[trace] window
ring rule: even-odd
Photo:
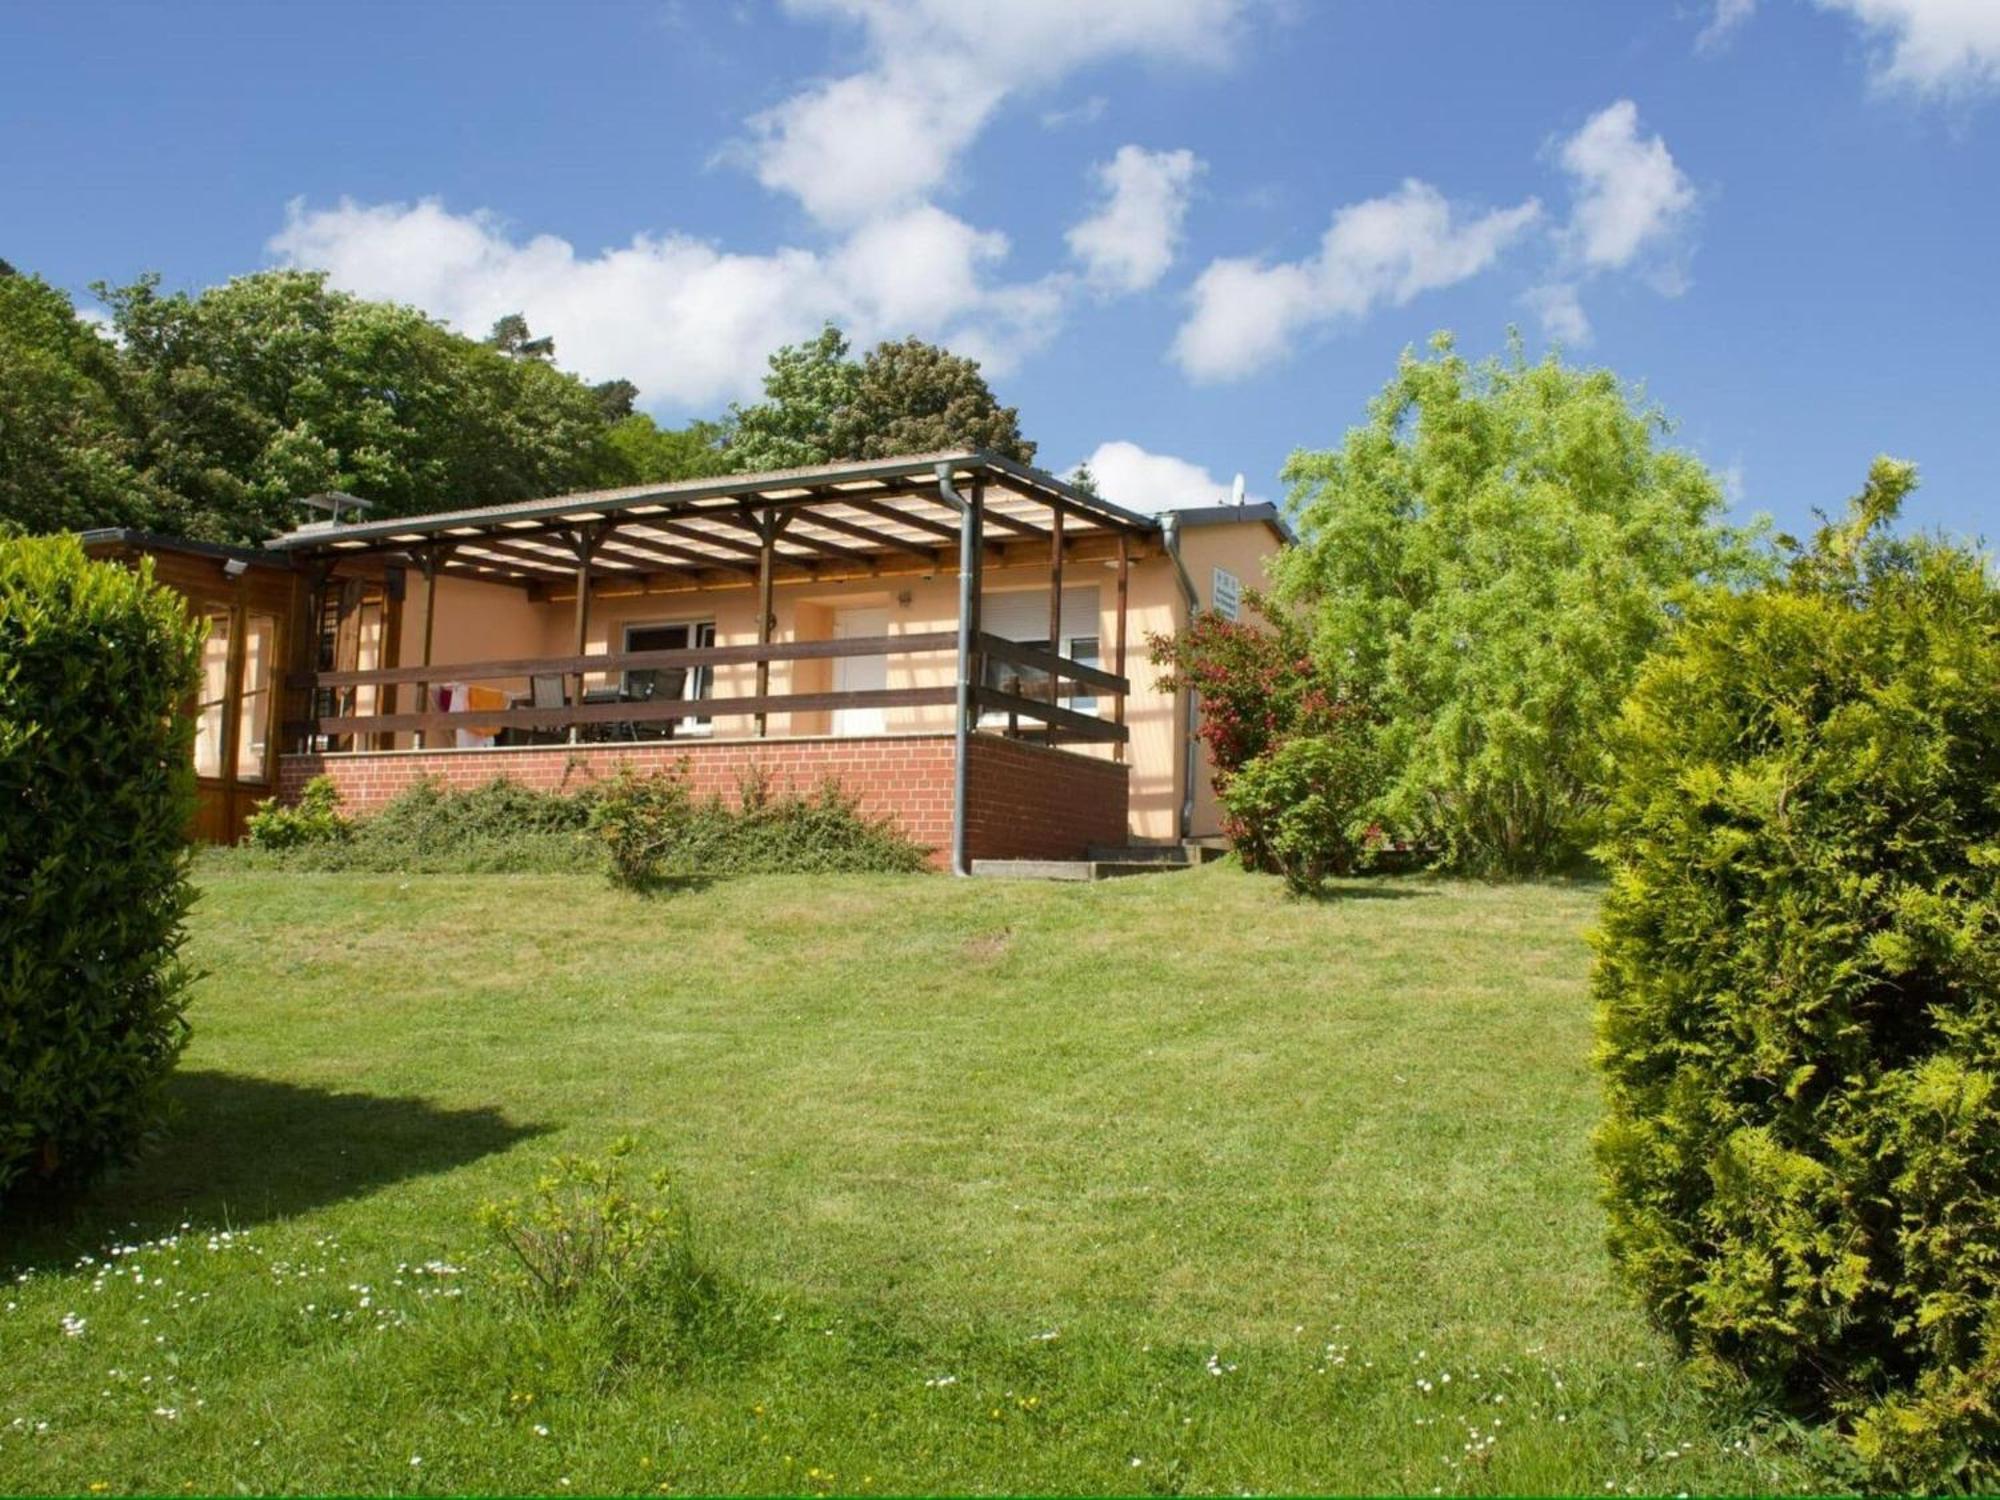
[[[223,774],[227,708],[228,674],[231,640],[231,616],[226,611],[208,614],[209,633],[201,651],[201,679],[196,709],[195,767],[198,777],[220,778]]]
[[[624,636],[624,650],[630,652],[711,648],[717,643],[714,621],[688,621],[658,624],[627,625]],[[674,673],[681,672],[679,697],[693,702],[712,697],[713,668],[706,665],[691,669],[656,669],[656,692],[665,693],[674,680]],[[702,717],[678,720],[679,732],[708,731],[713,723],[709,718]],[[635,681],[643,672],[626,672],[622,686],[628,694],[636,694],[638,686]]]
[[[276,619],[273,615],[252,613],[246,617],[245,649],[238,703],[238,736],[236,776],[239,781],[263,782],[269,779],[268,744],[271,717],[273,656],[276,637]]]
[[[987,595],[981,602],[981,627],[984,632],[1039,649],[1048,649],[1048,593],[1041,589]],[[1099,589],[1093,586],[1064,589],[1061,616],[1062,637],[1058,653],[1087,666],[1100,666]],[[988,659],[983,666],[982,685],[1029,698],[1046,695],[1047,674],[1039,669]],[[1066,679],[1061,703],[1077,712],[1095,715],[1099,709],[1095,692]],[[1005,722],[1005,713],[982,714],[983,723]]]

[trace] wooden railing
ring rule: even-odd
[[[333,740],[410,733],[435,734],[476,726],[485,730],[549,731],[607,726],[662,726],[685,720],[764,719],[767,715],[946,706],[956,703],[957,684],[828,692],[792,692],[534,706],[375,712],[317,712],[321,693],[373,687],[384,701],[399,687],[558,676],[568,683],[589,677],[676,668],[689,670],[784,661],[910,656],[957,651],[957,632],[941,631],[901,635],[483,661],[291,674],[286,686],[304,697],[306,712],[286,722],[286,742],[302,748],[326,749]],[[980,633],[974,639],[972,697],[977,711],[1005,714],[1017,733],[1022,720],[1039,725],[1034,737],[1122,743],[1129,738],[1122,710],[1129,679],[1043,649]],[[1040,675],[1027,692],[1008,692],[982,685],[984,660],[1002,662]],[[1115,715],[1109,720],[1061,706],[1065,683],[1113,698]]]

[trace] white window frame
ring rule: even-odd
[[[1064,595],[1066,632],[1057,653],[1087,665],[1101,665],[1102,637],[1102,593],[1096,584],[1065,586]],[[980,630],[1028,645],[1050,650],[1045,643],[1047,588],[1011,590],[986,595],[981,605],[990,605],[995,599],[1032,596],[1044,612],[1040,631],[1032,637],[1014,637],[993,629],[982,611]],[[1065,679],[1063,695],[1057,705],[1090,716],[1098,716],[1099,702],[1096,692],[1073,679]],[[982,710],[978,722],[981,727],[1003,727],[1011,717],[1006,711]],[[1079,641],[1096,642],[1095,661],[1080,657],[1075,647]],[[1095,603],[1085,607],[1075,602],[1087,593]],[[1089,630],[1079,629],[1085,620],[1087,616]],[[988,662],[985,671],[990,671],[993,664]]]

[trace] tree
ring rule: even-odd
[[[1099,482],[1087,462],[1080,462],[1072,472],[1068,481],[1072,488],[1092,497],[1101,497]]]
[[[36,276],[0,275],[0,521],[30,532],[51,532],[107,525],[155,525],[166,499],[138,468],[126,380],[117,349],[77,316],[68,297]]]
[[[515,357],[452,333],[412,308],[363,300],[327,288],[322,273],[278,271],[243,277],[193,296],[159,294],[156,277],[99,293],[112,308],[139,417],[139,464],[161,492],[174,497],[165,524],[182,534],[219,539],[258,539],[295,522],[289,502],[302,495],[337,487],[376,501],[389,513],[414,513],[527,498],[591,486],[607,464],[604,418],[593,391],[540,356]],[[506,318],[495,336],[511,339]]]
[[[722,475],[732,472],[736,463],[729,445],[730,429],[721,422],[697,420],[680,429],[664,429],[645,413],[632,413],[608,429],[605,483],[613,485],[648,484]]]
[[[1025,463],[1032,462],[1036,446],[1022,438],[1016,408],[1000,407],[974,361],[914,338],[879,345],[858,363],[850,358],[848,340],[830,324],[812,341],[783,347],[770,357],[763,403],[733,409],[734,431],[729,442],[733,467],[744,472],[957,448],[982,448]]]
[[[1531,872],[1564,867],[1590,846],[1601,801],[1602,737],[1640,665],[1686,591],[1702,580],[1746,581],[1769,565],[1753,534],[1720,526],[1721,492],[1697,459],[1662,444],[1669,424],[1608,371],[1570,368],[1553,356],[1531,366],[1519,354],[1471,367],[1441,334],[1429,359],[1410,354],[1340,450],[1295,452],[1284,471],[1301,540],[1278,563],[1279,597],[1310,610],[1315,655],[1346,697],[1366,703],[1377,717],[1386,785],[1378,810],[1388,828],[1432,848],[1444,865],[1475,871]]]
[[[503,316],[495,322],[487,338],[483,341],[486,346],[511,357],[553,362],[555,345],[553,337],[536,338],[531,333],[524,314],[512,313]]]
[[[863,359],[852,402],[836,412],[833,427],[835,456],[861,459],[958,448],[982,449],[1022,463],[1032,463],[1037,446],[1021,436],[1018,408],[1000,406],[982,375],[977,362],[915,338],[880,344]]]

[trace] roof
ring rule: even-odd
[[[131,528],[95,528],[78,533],[79,539],[86,548],[94,546],[123,546],[150,553],[166,552],[204,557],[220,561],[238,561],[249,565],[289,570],[293,566],[289,558],[275,557],[264,549],[205,542]]]
[[[955,486],[980,488],[988,540],[1049,540],[1058,515],[1065,537],[1112,533],[1154,534],[1159,522],[1086,493],[1046,472],[977,449],[948,451],[587,492],[456,511],[349,523],[311,522],[266,543],[272,551],[323,558],[448,545],[448,570],[520,583],[572,578],[578,565],[574,538],[587,532],[597,537],[589,566],[598,578],[692,569],[753,570],[762,545],[757,516],[776,513],[783,523],[772,549],[779,564],[808,565],[829,560],[869,563],[897,552],[930,555],[957,542],[958,511],[939,494],[939,473],[949,473]]]
[[[1181,509],[1175,512],[1182,527],[1198,527],[1237,523],[1260,522],[1266,524],[1288,545],[1296,540],[1291,527],[1277,506],[1267,500],[1239,505],[1225,504]]]

